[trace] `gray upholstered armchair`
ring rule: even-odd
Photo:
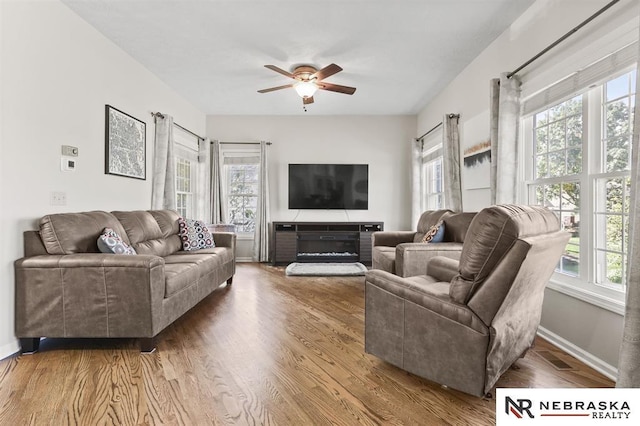
[[[425,211],[421,216],[417,225],[417,231],[389,231],[375,232],[372,237],[372,269],[380,269],[403,277],[407,277],[427,274],[428,261],[433,257],[442,256],[454,259],[459,259],[462,250],[462,246],[468,227],[476,213],[455,213],[450,210],[437,210],[433,211]],[[443,241],[438,243],[424,243],[420,242],[428,230],[441,219],[445,225]]]
[[[569,239],[569,233],[560,230],[559,221],[553,213],[541,207],[510,205],[488,207],[475,216],[466,235],[460,260],[437,257],[430,261],[429,275],[402,278],[382,270],[372,270],[367,273],[365,284],[365,350],[409,372],[455,389],[478,396],[487,394],[499,378],[533,343],[540,320],[544,289]]]

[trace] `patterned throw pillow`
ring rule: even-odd
[[[105,228],[102,233],[99,237],[97,241],[97,245],[100,252],[104,253],[108,253],[130,255],[135,255],[137,254],[133,247],[130,246],[125,242],[122,239],[112,228]]]
[[[421,242],[426,243],[438,243],[443,241],[445,228],[443,221],[439,221],[429,229],[425,234]]]
[[[182,241],[183,249],[185,251],[190,251],[216,247],[215,246],[213,238],[206,225],[203,221],[180,218],[178,219],[179,229],[179,235]]]

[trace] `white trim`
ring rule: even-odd
[[[570,284],[564,283],[553,279],[548,283],[547,288],[551,289],[599,307],[620,315],[625,316],[625,304],[624,300],[620,300],[610,297]]]
[[[244,263],[255,262],[255,260],[251,257],[236,257],[236,262],[239,263]]]
[[[604,375],[615,382],[617,379],[618,369],[613,366],[556,334],[541,326],[540,325],[537,335],[553,345]]]
[[[0,360],[4,360],[4,359],[14,355],[20,351],[20,348],[18,340],[14,340],[14,341],[4,345],[0,348]]]

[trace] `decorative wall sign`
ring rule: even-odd
[[[105,142],[105,173],[145,180],[146,178],[146,124],[142,121],[119,110],[109,105],[105,105],[105,121],[106,125]]]
[[[489,114],[488,110],[465,122],[462,147],[463,151],[463,162],[462,173],[463,185],[465,189],[469,189],[490,188],[491,146],[489,134]]]

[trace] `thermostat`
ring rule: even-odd
[[[77,160],[75,158],[63,157],[61,159],[61,170],[64,171],[75,171],[76,167]]]

